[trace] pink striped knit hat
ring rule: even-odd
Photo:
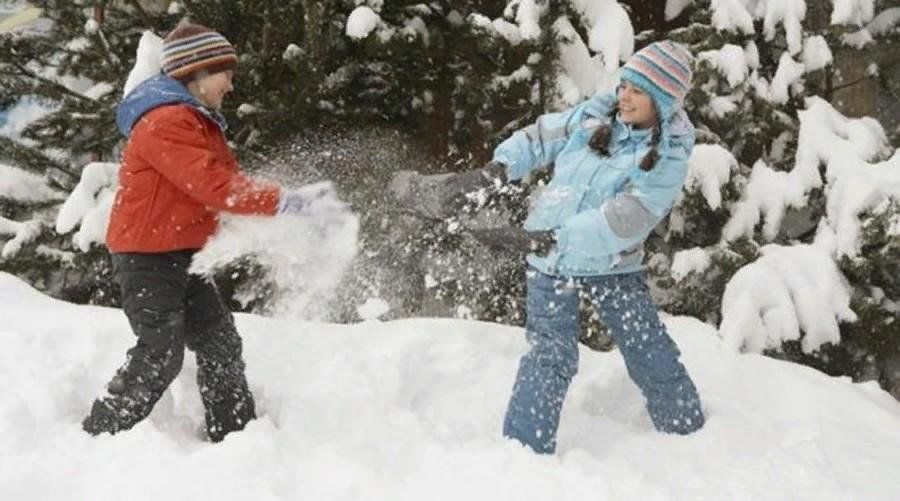
[[[165,38],[163,46],[163,54],[162,69],[165,74],[173,78],[186,82],[194,78],[199,71],[205,70],[209,73],[214,73],[234,68],[237,63],[236,51],[225,37],[209,28],[198,24],[186,23],[178,26]]]
[[[684,99],[691,86],[693,57],[687,48],[680,44],[667,40],[652,43],[634,54],[625,64],[622,71],[621,80],[630,82],[651,96],[662,119],[667,119],[678,109],[683,106]]]

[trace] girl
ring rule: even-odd
[[[535,124],[515,133],[495,149],[492,165],[460,183],[472,187],[487,178],[518,180],[539,167],[553,164],[553,178],[537,198],[518,236],[505,232],[475,232],[476,237],[498,247],[497,239],[530,245],[533,253],[528,255],[526,335],[531,349],[522,357],[504,421],[503,433],[540,453],[553,453],[562,403],[578,365],[579,294],[586,294],[621,349],[630,376],[645,395],[649,415],[658,431],[687,434],[703,427],[704,418],[697,390],[679,359],[680,353],[661,322],[640,271],[645,238],[670,209],[681,190],[694,142],[694,129],[683,109],[683,100],[690,87],[692,58],[687,49],[665,40],[650,45],[635,54],[624,66],[616,95],[598,95],[569,110],[540,117]]]

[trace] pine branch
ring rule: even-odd
[[[3,158],[7,159],[23,169],[33,172],[42,173],[51,168],[67,175],[77,180],[80,176],[59,162],[52,159],[36,149],[25,146],[5,136],[0,136],[0,149],[3,153]]]
[[[126,0],[128,5],[132,6],[142,20],[148,27],[153,26],[156,24],[154,20],[141,5],[138,0]]]
[[[62,94],[77,98],[78,100],[86,102],[93,102],[94,100],[79,93],[73,91],[67,87],[59,83],[39,75],[29,70],[23,65],[20,63],[13,63],[12,66],[17,69],[20,75],[41,82],[62,93]]]

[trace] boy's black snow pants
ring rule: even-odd
[[[123,309],[137,338],[136,345],[128,350],[125,364],[118,370],[108,386],[108,393],[94,402],[90,413],[83,422],[84,429],[91,434],[112,433],[129,429],[148,415],[163,393],[181,370],[185,346],[195,352],[197,364],[197,381],[205,411],[206,428],[211,441],[220,441],[229,432],[243,429],[247,422],[255,417],[255,405],[245,377],[245,364],[242,358],[242,343],[230,313],[213,282],[187,272],[194,250],[153,254],[113,254],[115,277],[120,286]]]

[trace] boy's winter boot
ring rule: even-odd
[[[126,364],[120,368],[107,386],[108,394],[96,400],[93,404],[90,413],[82,422],[83,429],[91,435],[106,433],[114,434],[131,428],[147,416],[168,386],[180,370],[183,359],[183,349],[169,349],[155,356],[146,356],[133,349]]]
[[[244,364],[241,359],[233,360],[223,364],[214,360],[198,360],[198,380],[201,396],[205,409],[205,417],[209,439],[213,442],[219,442],[230,432],[242,430],[248,422],[256,418],[254,400],[248,386],[244,373]]]

